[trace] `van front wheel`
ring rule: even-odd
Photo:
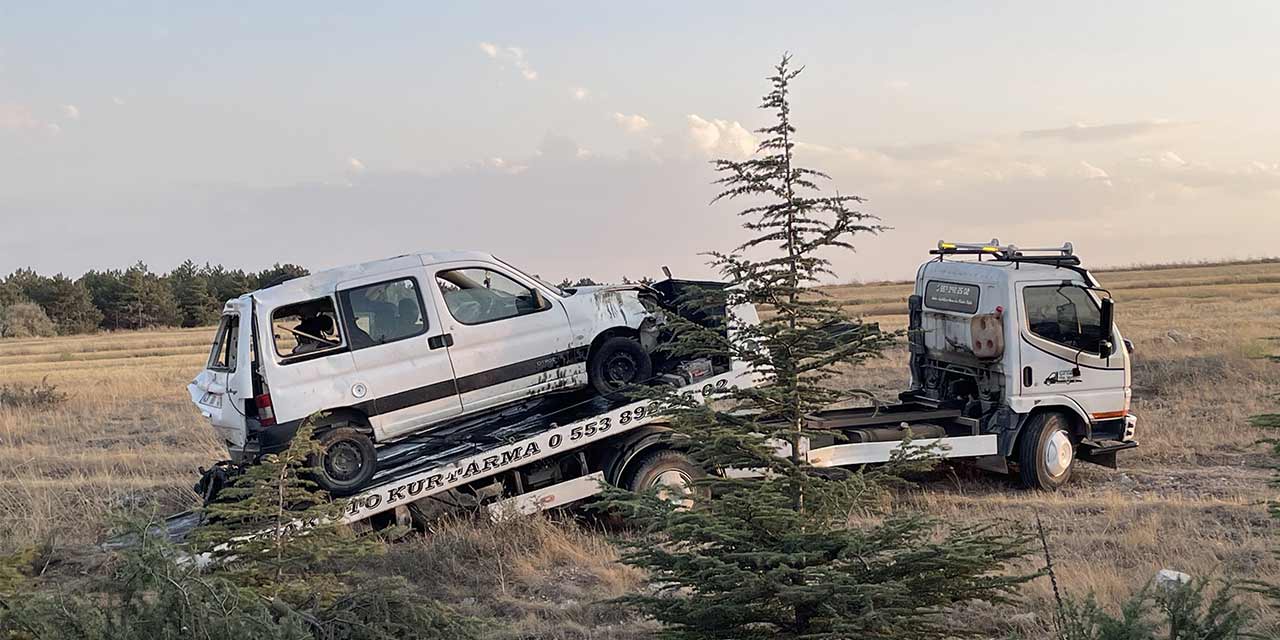
[[[645,382],[652,376],[652,361],[650,356],[636,340],[619,336],[604,340],[594,351],[588,363],[588,377],[591,384],[599,394],[611,400],[626,400],[625,388]]]
[[[316,472],[315,480],[319,486],[333,495],[349,495],[364,487],[372,478],[377,468],[376,450],[370,436],[348,425],[328,430],[318,436],[321,451],[309,461]]]

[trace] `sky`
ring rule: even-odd
[[[560,2],[0,3],[0,274],[28,266],[46,274],[123,267],[139,260],[162,272],[186,259],[252,269],[287,261],[318,269],[426,249],[484,249],[548,279],[657,276],[663,264],[682,277],[708,277],[705,252],[729,250],[744,239],[735,202],[715,202],[713,159],[750,157],[771,115],[757,108],[773,66],[785,51],[805,70],[792,86],[799,161],[832,176],[823,189],[867,198],[860,210],[878,216],[888,230],[855,238],[856,252],[832,255],[835,282],[905,279],[939,239],[1042,246],[1071,241],[1088,266],[1280,256],[1280,45],[1280,4],[1272,2],[781,3],[740,0],[732,2]]]

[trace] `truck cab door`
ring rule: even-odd
[[[561,389],[571,389],[586,384],[586,349],[570,349],[572,333],[566,310],[557,296],[543,292],[538,285],[498,265],[477,261],[467,261],[432,266],[432,294],[438,296],[447,331],[451,338],[450,354],[458,380],[458,388],[464,411],[470,412]]]
[[[344,323],[347,329],[358,378],[354,386],[356,395],[362,395],[361,407],[367,414],[379,440],[395,438],[457,415],[462,411],[443,325],[432,298],[425,288],[429,283],[422,268],[410,269],[342,282],[338,287],[338,296]]]
[[[1022,413],[1039,404],[1068,402],[1075,405],[1093,421],[1121,417],[1127,412],[1129,399],[1128,354],[1114,326],[1102,327],[1099,297],[1080,283],[1054,281],[1021,283],[1018,288],[1020,370],[1017,376],[1022,407],[1014,407]],[[1109,340],[1113,347],[1107,358],[1100,355],[1100,340]]]
[[[247,403],[253,400],[252,299],[246,296],[228,302],[224,310],[206,366],[188,386],[190,397],[202,414],[209,418],[215,430],[224,442],[236,448],[244,447],[247,436],[246,415],[248,411]]]

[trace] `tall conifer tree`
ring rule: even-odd
[[[882,231],[875,217],[857,210],[860,196],[821,193],[825,173],[797,165],[789,88],[800,71],[783,56],[760,107],[775,115],[775,123],[757,131],[764,137],[752,159],[714,161],[722,191],[716,201],[745,201],[740,215],[753,237],[732,252],[710,254],[731,287],[691,294],[679,303],[695,311],[730,308],[724,323],[675,322],[675,337],[667,347],[674,357],[729,353],[763,381],[758,387],[722,389],[709,405],[669,393],[658,398],[677,429],[689,436],[691,455],[708,473],[690,508],[679,508],[653,495],[625,496],[615,492],[608,502],[646,525],[657,541],[644,537],[631,544],[625,561],[649,571],[654,590],[623,600],[667,624],[666,636],[680,638],[942,638],[961,633],[944,623],[940,610],[970,599],[1002,601],[1026,578],[1001,572],[1006,561],[1025,554],[1028,540],[1020,534],[1005,535],[988,526],[948,528],[920,515],[869,517],[881,472],[862,473],[811,467],[804,453],[808,415],[841,399],[846,394],[831,380],[841,369],[876,356],[897,337],[842,314],[839,304],[812,288],[831,272],[830,253],[851,248],[854,236]],[[760,323],[746,323],[731,310],[747,302],[762,312]],[[755,479],[725,477],[720,472],[727,468],[755,470]]]

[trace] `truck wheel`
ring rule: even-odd
[[[1066,417],[1059,413],[1040,413],[1033,417],[1027,425],[1019,441],[1018,450],[1019,477],[1024,487],[1052,491],[1064,485],[1070,478],[1075,462],[1075,447],[1070,434],[1070,424]]]
[[[351,426],[343,426],[327,430],[319,436],[318,441],[322,450],[308,462],[315,470],[315,480],[320,487],[334,495],[349,495],[364,487],[372,478],[377,469],[376,449],[368,435]]]
[[[595,349],[588,364],[589,381],[599,394],[611,400],[622,400],[627,398],[622,391],[629,386],[641,383],[649,379],[652,374],[652,361],[650,356],[637,341],[626,337],[613,337],[606,340]]]
[[[640,462],[635,469],[627,488],[636,492],[657,489],[659,497],[685,508],[692,508],[694,495],[706,496],[707,492],[706,488],[693,486],[693,482],[707,476],[684,452],[671,449],[664,449],[651,454]]]

